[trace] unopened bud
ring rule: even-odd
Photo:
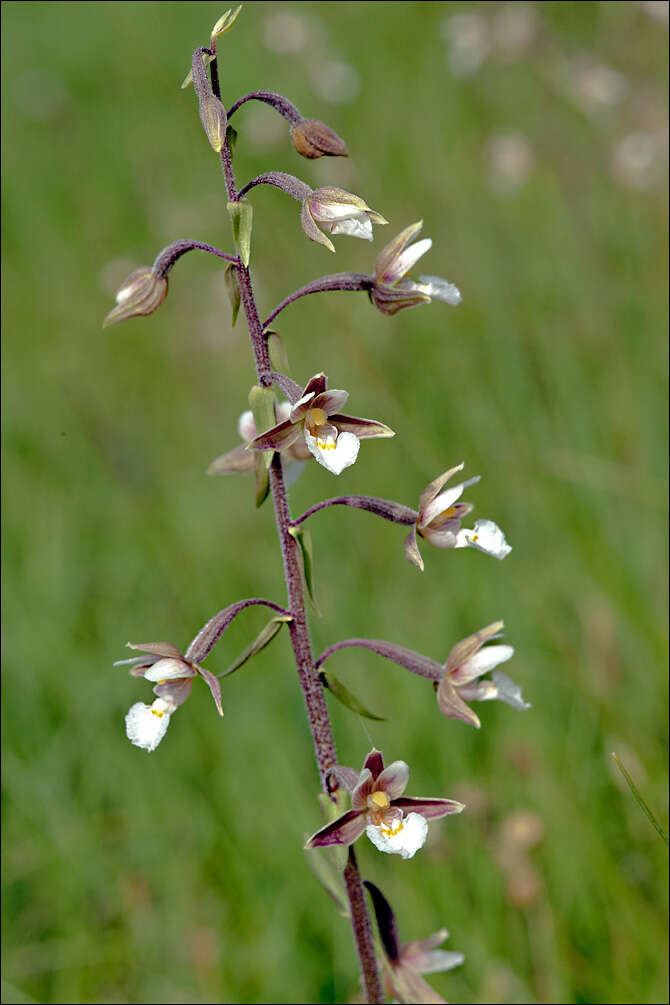
[[[242,5],[239,5],[235,10],[229,9],[220,17],[214,26],[211,33],[211,45],[213,46],[217,38],[228,32],[234,25],[242,9]]]
[[[167,295],[168,281],[165,276],[157,276],[151,267],[146,266],[139,268],[130,274],[121,286],[116,296],[117,306],[108,314],[103,323],[103,327],[107,327],[132,317],[149,315],[159,307]]]
[[[324,156],[348,156],[348,150],[344,141],[327,125],[317,119],[302,119],[291,127],[291,138],[298,153],[307,158],[314,159]]]
[[[226,136],[227,118],[224,106],[216,96],[210,93],[202,98],[199,105],[200,118],[211,146],[217,153],[221,151]]]

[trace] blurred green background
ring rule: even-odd
[[[446,276],[464,291],[458,310],[438,304],[383,318],[362,294],[312,296],[288,309],[279,323],[297,380],[323,369],[351,393],[349,409],[392,425],[396,439],[363,444],[359,461],[338,479],[312,464],[290,495],[294,514],[328,494],[369,492],[414,505],[426,482],[461,459],[482,481],[467,497],[504,528],[515,551],[503,564],[475,552],[440,552],[425,546],[423,576],[403,560],[403,530],[356,511],[328,510],[311,521],[321,618],[311,618],[315,651],[353,634],[391,639],[443,660],[454,642],[499,617],[517,651],[509,670],[534,709],[481,704],[482,731],[440,717],[431,687],[372,654],[350,649],[332,660],[331,669],[389,723],[366,725],[340,706],[331,707],[342,762],[359,767],[371,743],[411,765],[410,793],[460,798],[469,805],[463,816],[432,825],[428,846],[410,862],[378,854],[364,838],[358,851],[363,874],[381,886],[397,912],[402,940],[422,938],[445,924],[467,964],[432,983],[453,1002],[658,1002],[666,1000],[667,852],[615,772],[609,753],[616,750],[666,825],[666,106],[667,3],[247,3],[234,32],[221,42],[224,101],[257,87],[276,88],[347,138],[351,160],[304,162],[288,143],[284,122],[260,104],[239,112],[236,167],[240,183],[269,168],[356,191],[391,221],[373,246],[340,237],[335,258],[303,237],[295,204],[275,190],[256,189],[253,263],[259,305],[266,314],[290,290],[329,270],[370,270],[378,248],[420,217],[435,245],[417,270]],[[173,239],[192,236],[232,250],[222,178],[198,121],[193,91],[178,86],[225,5],[207,3],[4,3],[4,615],[4,991],[5,1002],[343,1002],[358,994],[351,933],[309,871],[300,847],[320,824],[314,758],[286,636],[224,686],[224,721],[201,686],[176,716],[160,749],[149,756],[125,740],[122,717],[132,702],[151,699],[149,685],[111,667],[127,642],[165,639],[183,647],[212,613],[243,596],[285,597],[270,505],[256,513],[249,478],[204,478],[210,460],[237,444],[236,423],[254,376],[244,323],[231,328],[221,266],[196,251],[173,271],[169,297],[157,315],[101,331],[119,281]],[[223,670],[265,622],[261,610],[241,616],[207,661]]]

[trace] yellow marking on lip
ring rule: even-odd
[[[389,837],[397,835],[403,829],[404,825],[402,819],[400,819],[396,827],[387,827],[381,824],[381,829],[384,834]]]
[[[332,450],[336,449],[336,441],[322,441],[318,439],[316,441],[317,446],[322,450]]]
[[[163,717],[164,713],[165,715],[165,710],[161,711],[158,711],[152,708],[151,710],[153,714],[159,718]]]

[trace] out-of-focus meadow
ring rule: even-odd
[[[288,309],[279,322],[296,380],[322,369],[351,393],[349,410],[385,421],[398,432],[394,440],[363,443],[358,463],[336,479],[313,463],[290,494],[294,514],[329,494],[368,492],[414,505],[427,481],[460,460],[483,479],[467,496],[504,528],[515,550],[503,564],[474,551],[440,552],[425,544],[423,576],[403,559],[404,530],[357,511],[330,509],[312,520],[320,617],[311,618],[315,651],[354,634],[385,638],[444,660],[454,642],[499,617],[517,654],[507,668],[534,706],[525,714],[495,703],[480,705],[481,732],[440,716],[431,686],[367,652],[348,650],[332,660],[332,670],[388,723],[368,723],[331,703],[342,762],[358,767],[371,744],[411,765],[409,793],[461,798],[467,812],[431,826],[428,846],[410,862],[379,854],[363,838],[358,861],[395,907],[404,941],[447,927],[467,964],[432,983],[454,1002],[662,1002],[667,996],[665,959],[667,851],[615,772],[609,752],[618,752],[663,823],[666,819],[666,106],[667,4],[249,3],[220,48],[224,102],[258,87],[277,89],[346,138],[352,158],[306,162],[289,146],[285,122],[261,105],[240,111],[235,165],[240,182],[271,168],[357,192],[390,220],[373,245],[336,237],[337,259],[303,237],[295,203],[274,189],[254,190],[253,266],[259,303],[265,314],[290,290],[329,270],[369,270],[381,245],[420,217],[434,245],[417,270],[446,276],[464,291],[458,310],[438,304],[383,318],[362,294],[312,296]],[[156,315],[102,331],[118,282],[174,238],[193,237],[233,250],[219,165],[201,130],[193,92],[178,87],[224,5],[204,3],[4,3],[4,719],[4,991],[6,1002],[343,1002],[357,995],[357,971],[350,931],[308,869],[301,844],[320,825],[314,757],[286,636],[225,684],[223,721],[200,686],[176,716],[160,748],[149,756],[126,741],[122,718],[132,702],[150,699],[150,685],[112,667],[127,641],[166,639],[182,647],[216,610],[245,596],[285,597],[271,506],[255,511],[249,477],[206,478],[208,462],[237,443],[236,423],[254,376],[243,319],[232,329],[220,263],[195,251],[176,265],[167,301]],[[254,610],[240,617],[207,661],[217,673],[229,664],[266,620]]]

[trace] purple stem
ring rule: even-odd
[[[192,71],[193,83],[199,102],[208,94],[210,90],[205,67],[202,59],[203,55],[213,55],[213,50],[206,47],[200,47],[195,50],[192,59]],[[212,93],[215,93],[212,87]]]
[[[237,602],[222,610],[207,622],[192,641],[185,654],[186,659],[197,663],[205,659],[231,623],[241,611],[250,606],[263,605],[283,615],[289,615],[286,610],[273,602],[260,598],[251,598]]]
[[[414,651],[398,645],[381,640],[360,638],[353,638],[340,641],[327,648],[318,658],[316,662],[316,669],[320,668],[333,653],[341,649],[352,647],[363,647],[404,667],[414,673],[430,680],[439,680],[444,676],[445,670],[443,665],[432,659]]]
[[[313,293],[336,291],[368,291],[374,287],[374,277],[363,273],[345,272],[323,276],[309,283],[295,291],[281,302],[264,321],[264,327],[268,326],[277,316],[283,310],[292,303],[303,297]]]
[[[237,263],[238,257],[223,252],[212,246],[202,242],[184,239],[172,243],[161,251],[154,262],[153,271],[156,276],[163,277],[167,275],[172,267],[179,258],[190,250],[202,250],[214,255],[231,263]]]
[[[288,607],[292,620],[288,625],[300,683],[306,705],[323,791],[332,796],[328,786],[329,771],[337,762],[335,745],[322,686],[315,666],[307,622],[297,544],[290,534],[290,515],[280,456],[275,451],[269,470],[269,476],[289,602]],[[368,1003],[383,1003],[385,999],[378,973],[371,925],[360,876],[352,850],[344,874],[351,909],[352,925]],[[272,372],[267,345],[255,300],[249,269],[238,262],[237,269],[242,305],[244,309],[252,344],[259,383],[264,387],[272,383]],[[256,92],[238,101],[229,114],[251,97],[267,101],[291,121],[298,121],[300,114],[290,103],[271,92]],[[229,201],[237,201],[239,196],[235,180],[229,143],[227,135],[220,154]]]
[[[403,525],[412,525],[418,520],[418,512],[395,502],[374,497],[356,495],[331,498],[316,504],[308,509],[303,514],[292,521],[292,526],[298,526],[316,512],[331,506],[340,505],[366,510],[391,522]]]
[[[312,191],[311,187],[294,176],[283,172],[267,172],[258,176],[249,182],[239,191],[238,196],[241,200],[248,191],[259,185],[266,184],[275,187],[290,195],[298,201],[302,202]]]
[[[297,108],[289,100],[275,92],[259,90],[250,93],[237,100],[228,111],[228,120],[245,103],[251,100],[257,100],[269,104],[286,119],[292,125],[297,124],[303,117]]]

